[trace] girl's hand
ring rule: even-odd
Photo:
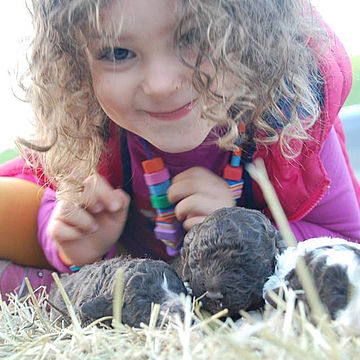
[[[123,231],[127,218],[130,199],[129,195],[120,189],[113,189],[104,177],[98,175],[94,175],[85,180],[84,185],[84,195],[87,199],[85,208],[66,201],[59,201],[56,206],[48,224],[47,233],[56,243],[60,256],[65,263],[81,266],[93,262],[104,255],[117,240]]]
[[[201,167],[193,167],[179,174],[172,179],[172,183],[168,190],[167,196],[170,202],[177,203],[175,207],[175,213],[178,220],[183,222],[183,226],[186,231],[190,230],[192,226],[203,221],[206,216],[218,209],[224,207],[229,207],[234,206],[234,201],[230,190],[226,181],[209,170]]]

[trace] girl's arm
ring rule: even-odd
[[[49,188],[47,188],[42,198],[38,215],[38,240],[42,248],[47,259],[52,266],[56,269],[61,272],[71,272],[68,266],[63,263],[59,256],[57,249],[56,244],[47,234],[47,227],[51,216],[55,208],[56,202],[55,191]]]
[[[300,221],[292,223],[290,225],[298,241],[302,241],[314,237],[323,236],[340,237],[351,241],[360,242],[360,213],[349,171],[334,127],[325,141],[320,154],[321,159],[331,181],[330,187],[328,192],[314,209]]]

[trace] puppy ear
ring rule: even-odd
[[[182,281],[185,282],[185,281],[190,282],[191,278],[191,271],[189,265],[189,256],[190,258],[191,249],[193,250],[192,242],[193,242],[199,231],[198,229],[201,224],[195,224],[187,234],[185,235],[183,243],[183,247],[181,249],[181,260],[182,270],[180,276]]]
[[[183,267],[181,276],[180,276],[182,281],[185,282],[190,282],[191,278],[191,273],[190,268],[188,262],[183,264]]]
[[[183,282],[188,281],[190,281],[190,273],[189,260],[189,256],[190,252],[189,243],[185,244],[185,239],[184,241],[184,246],[182,247],[180,256],[181,258],[181,264],[180,269],[181,269],[178,273],[178,274]]]
[[[87,302],[83,303],[81,307],[81,311],[88,317],[92,319],[98,319],[102,317],[108,316],[112,316],[113,312],[113,300],[105,297],[104,295],[101,295]]]
[[[183,244],[183,248],[188,248],[192,242],[194,238],[198,232],[198,228],[200,224],[195,224],[186,234],[184,238]]]

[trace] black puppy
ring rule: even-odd
[[[279,233],[271,224],[267,217],[259,211],[236,207],[217,210],[206,218],[203,223],[194,226],[185,237],[183,247],[181,251],[181,260],[176,266],[177,271],[184,282],[188,282],[193,293],[197,297],[206,294],[202,300],[204,308],[212,313],[216,313],[225,308],[229,309],[229,316],[238,315],[240,310],[252,310],[261,307],[264,303],[262,292],[264,283],[274,271],[275,265],[275,258],[283,244]]]
[[[70,275],[66,274],[61,276],[61,282],[70,299],[75,311],[79,315],[82,325],[86,325],[99,318],[113,315],[113,307],[115,276],[118,268],[122,267],[124,271],[124,290],[123,299],[122,322],[138,328],[141,322],[148,323],[150,318],[152,303],[160,304],[160,312],[158,323],[162,320],[161,312],[169,309],[170,313],[181,313],[182,309],[181,293],[186,294],[186,289],[174,270],[166,262],[147,259],[133,259],[126,257],[120,257],[84,266],[77,272]],[[53,283],[49,296],[49,301],[63,313],[67,313],[66,305],[57,286]],[[109,319],[106,324],[111,325]]]

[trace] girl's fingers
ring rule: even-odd
[[[172,183],[168,190],[167,195],[169,201],[174,204],[181,200],[194,194],[197,193],[201,192],[204,187],[204,184],[199,182],[198,180],[191,178],[186,178],[188,179],[184,179],[181,181]]]
[[[94,175],[85,180],[84,185],[84,195],[87,200],[85,205],[88,210],[89,211],[95,214],[99,213],[104,210],[111,212],[116,212],[124,208],[124,206],[127,206],[129,202],[128,196],[125,192],[120,189],[115,189],[109,184],[105,178],[100,175]]]
[[[68,202],[60,201],[57,205],[56,209],[54,212],[54,221],[58,221],[72,227],[75,227],[79,232],[86,233],[92,233],[98,230],[98,225],[96,221],[93,216],[84,209],[78,206]]]
[[[195,225],[204,221],[205,217],[206,216],[195,216],[188,219],[184,220],[183,224],[183,228],[187,231],[191,230],[191,228]]]
[[[231,196],[227,183],[220,177],[208,170],[200,167],[194,167],[196,168],[191,168],[179,174],[172,179],[172,183],[168,190],[167,195],[170,202],[175,203],[185,198],[193,195],[199,193],[203,194],[208,197],[221,197],[226,198]]]
[[[183,221],[190,218],[198,216],[207,216],[211,213],[218,209],[223,207],[230,206],[221,202],[210,199],[202,195],[197,193],[185,198],[178,203],[175,207],[175,215],[179,221]]]
[[[76,228],[58,220],[51,222],[47,230],[47,234],[50,238],[55,239],[56,243],[60,243],[64,242],[77,240],[83,236],[83,234]]]
[[[202,167],[192,167],[174,176],[173,181],[175,182],[182,181],[188,178],[200,178],[208,173],[213,174],[209,170]]]

